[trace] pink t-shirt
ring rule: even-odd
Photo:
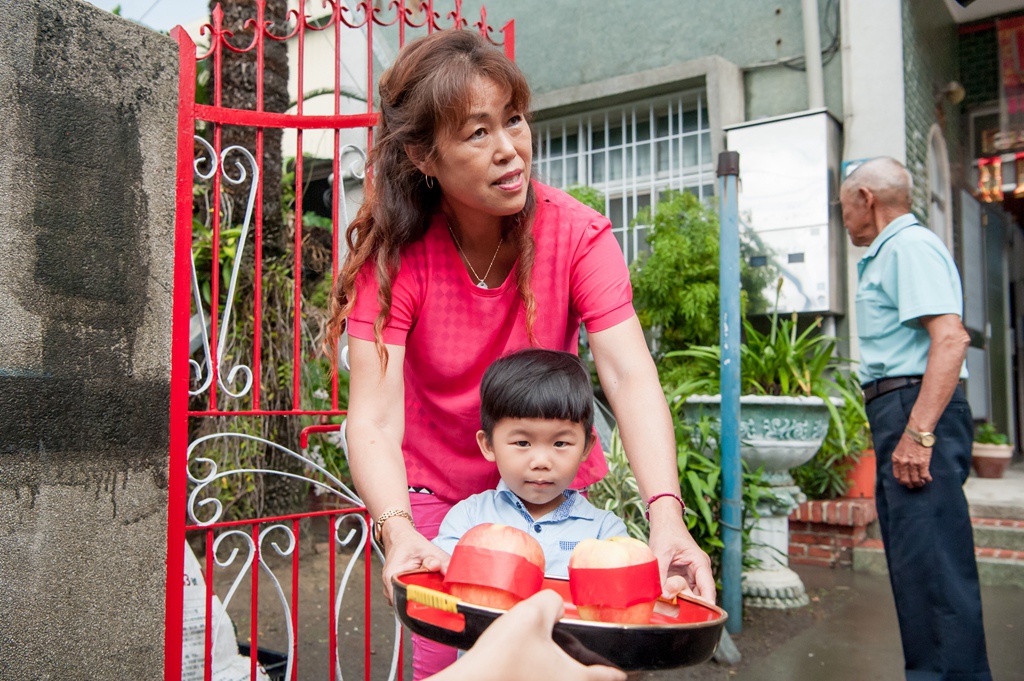
[[[497,358],[530,346],[525,330],[525,312],[515,284],[516,267],[499,288],[481,289],[473,284],[439,212],[423,238],[402,250],[401,267],[394,280],[391,318],[383,334],[385,344],[404,345],[405,427],[403,446],[409,486],[426,487],[442,499],[454,502],[496,486],[499,477],[495,464],[482,458],[474,436],[480,425],[479,387],[485,370]],[[607,329],[634,316],[628,270],[607,218],[553,188],[534,182],[537,204],[533,227],[536,251],[531,284],[537,306],[534,330],[537,346],[577,353],[581,321],[590,333]],[[355,303],[346,328],[352,337],[374,341],[373,325],[379,310],[373,264],[368,262],[357,282]],[[600,479],[608,470],[599,445],[580,468],[572,487],[581,488]]]

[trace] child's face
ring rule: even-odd
[[[483,457],[496,463],[502,479],[521,500],[534,518],[538,518],[556,509],[564,500],[562,492],[569,487],[582,461],[586,460],[594,441],[588,443],[582,425],[571,421],[534,418],[522,419],[502,419],[495,424],[492,444],[488,443],[486,435],[481,429],[476,435]]]

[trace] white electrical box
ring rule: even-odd
[[[819,313],[835,315],[844,313],[845,235],[838,198],[840,182],[841,136],[839,124],[824,108],[732,126],[726,129],[728,150],[739,152],[739,207],[741,230],[749,230],[748,240],[756,244],[756,253],[748,256],[748,264],[755,267],[771,267],[784,279],[777,307],[779,312]],[[775,283],[764,292],[771,312],[775,300]]]

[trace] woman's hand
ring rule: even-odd
[[[711,604],[716,603],[716,588],[709,556],[696,544],[683,523],[678,507],[670,510],[664,508],[672,505],[666,501],[662,509],[657,509],[659,504],[652,504],[650,511],[651,519],[650,546],[658,560],[663,582],[663,596],[670,597],[680,594],[692,595]]]
[[[544,590],[516,605],[487,628],[470,650],[453,665],[431,677],[431,681],[518,681],[525,678],[534,681],[624,681],[628,677],[622,671],[606,666],[585,666],[573,659],[552,641],[551,635],[554,625],[564,613],[564,604],[561,596],[550,590]]]
[[[382,574],[384,594],[389,604],[393,604],[392,577],[403,573],[422,569],[432,571],[446,571],[450,556],[432,543],[412,527],[406,519],[396,517],[385,523],[382,530],[385,558]]]

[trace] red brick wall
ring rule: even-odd
[[[829,567],[852,567],[853,546],[865,540],[867,527],[877,516],[873,499],[840,499],[831,501],[811,501],[801,504],[789,517],[789,559],[791,563]]]

